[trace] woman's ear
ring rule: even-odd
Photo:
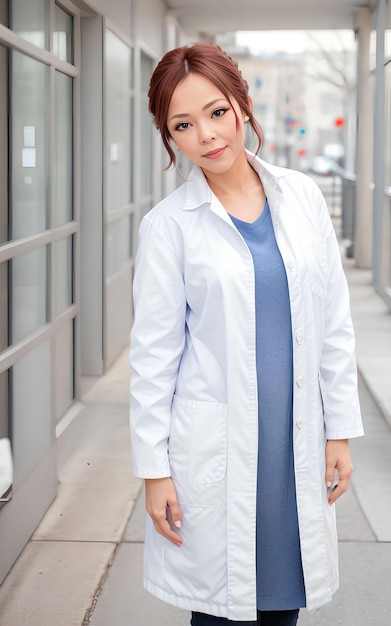
[[[248,98],[248,108],[250,113],[252,114],[253,104],[252,98],[249,95]],[[242,111],[243,120],[245,123],[249,121],[249,116],[244,113],[246,112]]]

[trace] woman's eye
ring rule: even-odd
[[[190,127],[190,124],[186,122],[181,122],[183,123],[179,123],[175,128],[175,130],[182,131],[180,130],[185,130]]]
[[[223,116],[227,109],[223,108],[221,108],[216,110],[212,113],[212,117],[219,117]]]

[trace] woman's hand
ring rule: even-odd
[[[179,547],[182,545],[182,539],[180,535],[172,529],[181,527],[181,516],[175,488],[171,477],[166,478],[148,479],[145,480],[146,492],[146,509],[152,520],[156,530],[167,539]]]
[[[353,469],[352,461],[350,453],[348,438],[341,440],[328,440],[326,444],[326,482],[328,489],[330,489],[328,501],[331,506],[348,488]],[[335,487],[332,488],[335,476],[335,469],[338,473],[338,481]]]

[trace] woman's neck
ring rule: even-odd
[[[208,184],[213,192],[223,205],[227,212],[240,219],[251,222],[256,220],[262,212],[265,204],[266,198],[262,183],[258,175],[248,162],[246,157],[245,162],[242,162],[223,174],[217,174],[204,171]]]
[[[242,155],[238,158],[233,166],[227,171],[223,173],[216,173],[204,170],[204,174],[210,187],[217,197],[234,194],[245,194],[250,185],[259,184],[259,177],[248,162],[244,150]]]

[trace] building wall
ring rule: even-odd
[[[113,24],[119,28],[126,37],[131,38],[132,36],[133,18],[133,8],[131,0],[110,0],[110,3],[105,0],[89,0],[88,4],[96,10],[97,14],[104,16]]]
[[[142,46],[146,47],[157,60],[161,55],[164,49],[166,37],[166,17],[167,11],[163,3],[159,0],[135,0],[135,17],[134,34],[137,42]]]
[[[379,0],[377,8],[375,26],[377,32],[376,43],[376,65],[374,75],[374,79],[376,87],[374,102],[374,115],[375,119],[374,138],[375,147],[374,152],[374,193],[373,252],[372,262],[375,287],[391,310],[391,0]]]
[[[100,376],[127,346],[132,319],[131,287],[138,226],[142,216],[160,196],[161,151],[146,106],[149,79],[156,60],[163,54],[168,29],[165,5],[159,0],[60,0],[10,0],[10,16],[0,3],[0,146],[2,163],[11,163],[9,175],[2,170],[0,180],[0,434],[11,438],[15,472],[12,501],[0,505],[0,583],[24,546],[57,492],[57,453],[63,439],[70,455],[82,434],[76,411],[83,398],[83,376]]]
[[[0,281],[2,309],[8,313],[0,318],[2,341],[0,356],[0,368],[2,400],[0,404],[2,436],[9,436],[12,443],[14,466],[13,498],[0,508],[0,580],[4,577],[55,495],[57,482],[55,425],[72,405],[77,395],[75,379],[78,371],[77,329],[79,322],[79,280],[74,270],[78,261],[79,215],[80,208],[77,192],[79,176],[74,142],[77,138],[75,113],[77,100],[79,15],[71,16],[69,12],[47,0],[14,0],[9,3],[10,13],[1,15],[3,26],[0,32],[3,59],[0,82],[8,97],[0,102],[2,133],[7,139],[3,163],[9,163],[7,178],[2,178]]]

